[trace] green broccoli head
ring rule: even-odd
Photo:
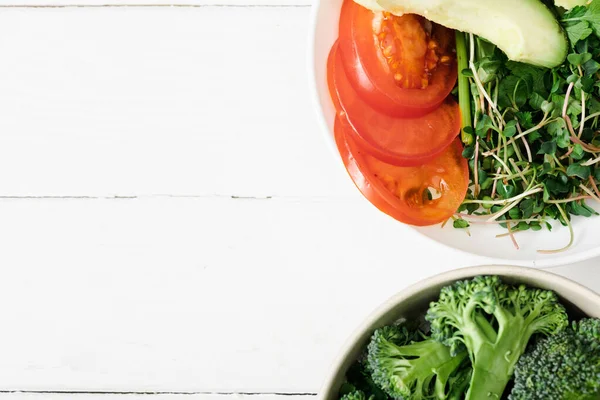
[[[573,323],[573,329],[581,335],[585,336],[591,339],[594,339],[600,341],[600,319],[588,318],[575,323]]]
[[[339,393],[340,397],[355,391],[360,391],[364,393],[368,400],[389,400],[389,396],[373,381],[370,370],[368,368],[368,364],[362,359],[355,362],[348,370],[346,374],[346,382],[342,386]]]
[[[497,276],[479,276],[469,280],[458,281],[454,285],[442,288],[438,302],[432,302],[426,316],[431,325],[432,337],[436,340],[450,347],[452,354],[463,351],[469,338],[464,336],[461,330],[456,328],[465,317],[474,320],[486,314],[490,314],[495,310],[499,297],[496,292],[505,288]]]
[[[594,319],[588,319],[578,323],[574,323],[572,327],[552,336],[540,340],[526,353],[520,358],[515,370],[515,381],[513,389],[509,397],[510,400],[544,400],[548,399],[559,400],[600,400],[600,329],[600,320]]]
[[[459,370],[467,355],[463,352],[453,356],[447,347],[440,343],[426,337],[418,331],[412,332],[405,327],[391,326],[386,326],[375,331],[368,346],[368,363],[374,382],[393,398],[403,400],[440,399],[447,399],[454,385],[453,377]]]
[[[374,400],[374,396],[372,395],[368,397],[367,396],[363,391],[354,389],[356,390],[354,390],[345,394],[340,397],[340,400]]]
[[[552,291],[530,287],[523,285],[519,285],[518,287],[509,289],[505,291],[500,299],[501,310],[507,310],[511,315],[507,315],[508,321],[512,315],[519,318],[523,318],[525,322],[526,334],[530,337],[534,334],[538,333],[546,335],[551,335],[565,328],[568,324],[568,317],[564,308],[560,303],[556,294]]]
[[[522,285],[516,287],[503,283],[498,276],[484,276],[458,282],[451,286],[443,288],[438,301],[432,302],[426,316],[431,325],[432,338],[450,347],[451,351],[455,353],[465,346],[469,353],[473,367],[473,374],[466,400],[478,400],[490,397],[500,398],[514,371],[515,364],[523,353],[532,335],[539,334],[550,335],[562,330],[568,323],[566,311],[552,291],[526,287]]]

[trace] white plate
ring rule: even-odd
[[[515,234],[520,250],[515,248],[509,238],[496,238],[496,235],[506,233],[506,230],[494,225],[472,225],[469,236],[463,231],[454,229],[450,224],[444,228],[437,226],[414,229],[418,232],[439,243],[461,251],[490,258],[495,262],[537,267],[546,267],[582,261],[600,255],[600,217],[591,218],[573,217],[575,241],[568,251],[547,255],[539,253],[538,250],[562,249],[569,241],[568,229],[555,223],[551,233],[546,230],[521,232]],[[342,162],[336,149],[333,135],[334,107],[329,96],[326,79],[326,63],[329,52],[338,35],[339,14],[343,0],[317,0],[313,6],[308,50],[309,70],[309,78],[318,115],[326,141],[339,161]]]

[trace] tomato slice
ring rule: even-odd
[[[454,46],[454,32],[449,29],[412,14],[407,14],[400,17],[384,12],[373,12],[357,4],[352,0],[344,0],[341,12],[339,30],[339,44],[348,78],[359,95],[374,108],[390,115],[405,117],[424,115],[437,108],[454,88],[457,77],[457,67]]]
[[[357,144],[349,133],[349,128],[345,122],[337,118],[335,124],[335,137],[337,146],[347,170],[357,187],[368,200],[383,212],[401,222],[417,226],[426,226],[444,222],[454,214],[465,198],[469,182],[468,162],[462,156],[462,146],[458,138],[438,157],[429,163],[418,167],[400,167],[387,164],[365,153]]]
[[[402,118],[390,116],[380,112],[369,106],[355,91],[349,81],[343,66],[343,60],[336,44],[333,45],[328,62],[328,77],[330,90],[338,111],[342,111],[341,117],[346,118],[352,128],[350,132],[365,150],[381,160],[391,164],[402,166],[414,166],[423,164],[435,158],[443,152],[459,134],[461,124],[459,105],[450,97],[435,110],[423,116],[411,118]]]

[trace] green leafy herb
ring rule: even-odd
[[[584,166],[578,163],[574,163],[574,164],[569,165],[566,171],[568,176],[571,177],[577,177],[583,180],[587,180],[590,176],[591,174],[591,170],[589,166]]]
[[[470,226],[469,222],[463,219],[455,219],[453,223],[454,228],[460,229],[464,229],[469,227]]]
[[[467,145],[462,155],[470,160],[472,174],[477,168],[478,184],[471,187],[461,210],[465,213],[487,216],[500,225],[513,231],[551,229],[548,220],[555,219],[570,227],[571,215],[590,217],[597,213],[581,199],[600,196],[597,192],[600,185],[600,152],[593,150],[600,147],[600,0],[593,0],[587,7],[582,6],[558,13],[571,45],[569,54],[563,65],[552,69],[546,69],[507,60],[500,50],[490,43],[472,35],[457,33],[457,53],[463,72],[459,77],[459,102],[463,117],[463,140]],[[469,218],[463,215],[460,219],[455,219],[454,226],[463,229],[469,225]],[[474,52],[467,51],[473,45]],[[473,65],[475,73],[468,68]]]

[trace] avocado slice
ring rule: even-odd
[[[588,1],[589,0],[555,0],[555,4],[558,8],[558,6],[565,8],[567,10],[569,10],[577,6],[583,6],[587,5]]]
[[[569,47],[566,35],[553,13],[539,0],[360,0],[361,4],[366,5],[376,3],[381,8],[395,15],[411,13],[420,15],[432,21],[450,28],[477,35],[493,43],[506,53],[509,59],[534,65],[551,68],[563,63],[567,55]]]
[[[374,12],[380,12],[385,10],[377,3],[377,0],[354,0],[356,3]],[[567,0],[562,0],[565,1],[569,1]]]

